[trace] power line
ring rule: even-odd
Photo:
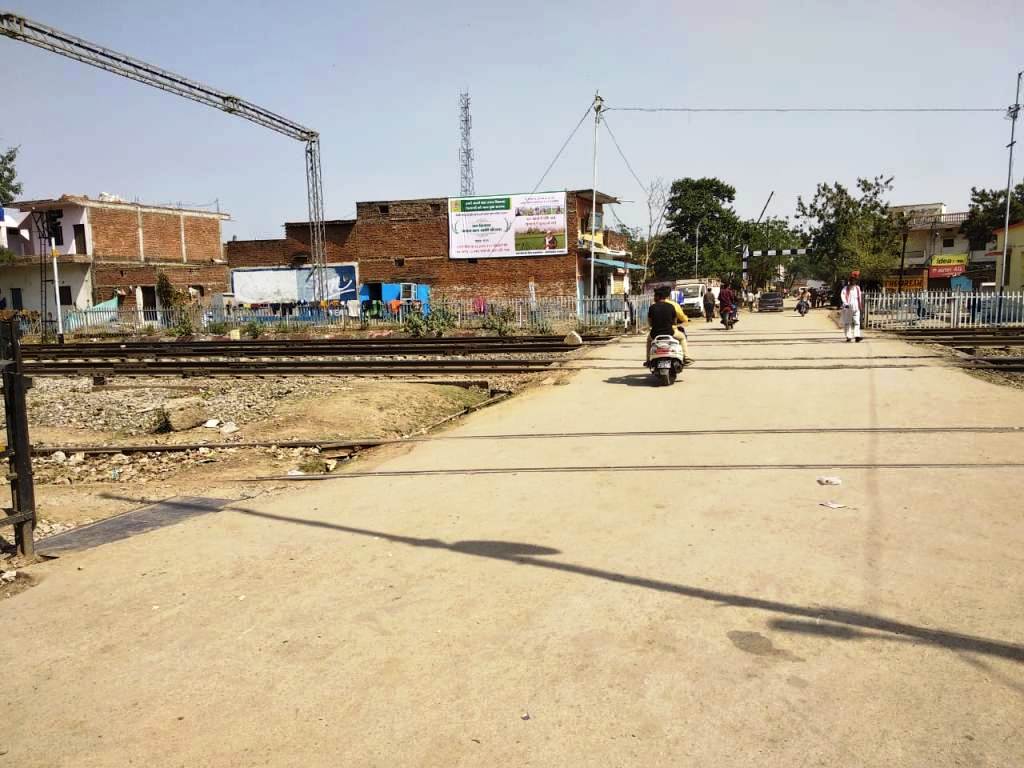
[[[716,108],[694,107],[606,107],[604,111],[654,112],[706,113],[954,113],[1005,112],[1005,108],[966,108],[900,107],[854,107],[832,108],[807,108],[803,107],[789,108]]]
[[[648,192],[647,186],[641,180],[626,157],[608,123],[607,118],[604,118],[604,124],[606,129],[612,139],[613,143],[628,169],[633,177],[637,182],[646,195]]]
[[[532,191],[535,192],[538,190],[548,174],[560,157],[593,108],[593,104],[589,104],[583,115],[577,124],[559,150]]]

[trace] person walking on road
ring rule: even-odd
[[[714,294],[709,288],[703,298],[703,306],[707,324],[708,323],[712,322],[714,317],[715,303],[716,302]]]
[[[840,292],[840,298],[842,307],[841,316],[847,343],[854,341],[858,343],[861,341],[861,329],[860,325],[863,302],[863,293],[859,283],[860,271],[853,271],[850,279]]]

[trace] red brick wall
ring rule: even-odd
[[[328,225],[326,229],[328,262],[358,262],[360,282],[420,282],[430,284],[435,294],[456,297],[492,296],[528,296],[529,282],[534,281],[537,296],[575,295],[577,245],[573,222],[578,221],[577,200],[571,193],[567,201],[569,229],[568,255],[483,259],[476,262],[449,259],[447,198],[420,200],[367,202],[357,204],[357,222]],[[308,225],[286,227],[286,239],[275,240],[235,241],[225,243],[225,252],[231,268],[262,266],[294,266],[307,263],[294,261],[297,255],[310,253]],[[389,206],[386,215],[379,207],[384,205]],[[400,267],[396,259],[405,260]]]
[[[203,285],[206,297],[228,290],[229,272],[227,265],[219,264],[188,265],[177,263],[139,265],[98,263],[93,266],[93,283],[94,303],[105,301],[113,297],[117,288],[124,290],[126,294],[122,302],[122,307],[135,307],[135,286],[155,286],[159,272],[165,273],[174,287],[184,289],[191,285]]]
[[[489,296],[527,296],[531,279],[538,295],[575,295],[577,246],[575,233],[570,223],[568,255],[483,259],[476,262],[448,257],[448,221],[445,197],[425,200],[358,203],[357,222],[348,241],[350,257],[358,261],[360,282],[421,282],[430,284],[435,295],[458,297]],[[576,198],[569,194],[567,202],[567,222],[577,221]],[[388,205],[387,214],[381,212],[380,205]],[[404,259],[403,266],[396,265],[395,259]]]
[[[138,242],[138,220],[136,211],[91,207],[88,214],[92,235],[93,254],[96,259],[110,261],[140,261]]]
[[[200,261],[205,262],[222,259],[221,242],[220,220],[215,218],[192,216],[185,215],[184,222],[187,261]],[[149,258],[148,236],[147,232],[147,258]]]
[[[148,212],[142,212],[142,217],[144,257],[147,261],[162,262],[181,261],[181,244],[180,219],[179,215]]]

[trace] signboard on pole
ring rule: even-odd
[[[968,253],[960,253],[958,254],[945,254],[933,256],[929,268],[929,277],[952,277],[960,275],[965,272],[968,261]]]
[[[448,202],[449,234],[449,256],[453,259],[474,259],[525,256],[562,255],[568,254],[566,218],[566,193],[562,191],[511,195],[450,198]]]

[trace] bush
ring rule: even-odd
[[[455,314],[443,301],[431,306],[430,314],[426,318],[426,325],[429,332],[438,337],[443,336],[445,332],[454,327],[457,319]]]
[[[529,326],[529,331],[531,335],[554,335],[553,327],[550,321],[538,312],[531,314]]]
[[[207,324],[206,329],[209,334],[214,335],[225,335],[228,331],[228,325],[226,322],[216,321]]]
[[[425,319],[421,312],[411,311],[406,315],[403,325],[404,332],[415,338],[422,337],[426,335],[428,328],[428,320]]]
[[[251,339],[258,339],[264,334],[264,328],[262,324],[254,320],[251,320],[243,326],[242,331],[244,335]]]
[[[13,251],[7,248],[0,247],[0,264],[8,265],[13,263],[15,259],[15,255]]]
[[[191,318],[187,313],[181,313],[180,317],[175,325],[170,328],[170,332],[173,336],[178,337],[192,336],[194,333],[194,329]]]
[[[511,308],[507,307],[496,310],[491,308],[482,323],[483,329],[493,332],[499,336],[508,336],[513,335],[515,328],[514,324],[515,320],[515,312]]]

